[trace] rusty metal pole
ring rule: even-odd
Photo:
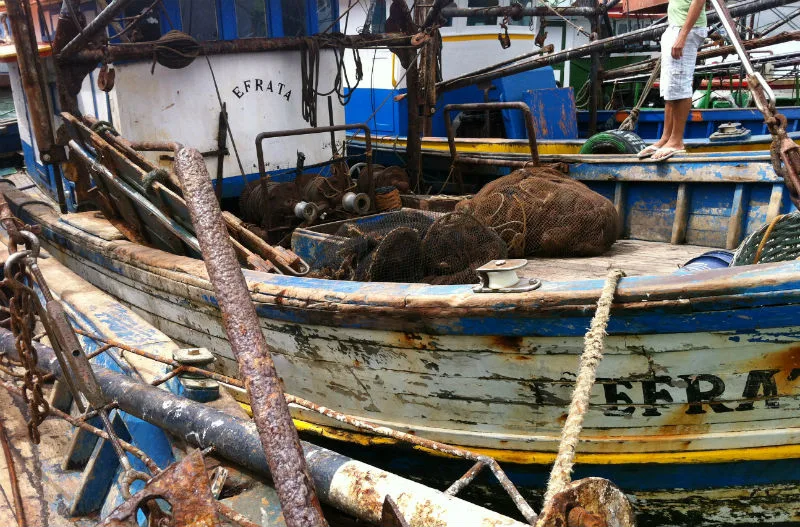
[[[419,96],[420,88],[418,62],[415,58],[406,70],[407,103],[408,105],[407,114],[408,120],[406,154],[407,162],[407,170],[412,189],[416,192],[420,192],[421,176],[421,123],[419,105]]]
[[[22,85],[28,104],[32,129],[42,161],[50,164],[54,140],[53,128],[48,103],[46,97],[46,87],[44,73],[39,59],[30,4],[22,0],[8,0],[5,4],[7,10],[15,47]]]
[[[53,126],[48,102],[45,76],[39,57],[38,48],[31,11],[31,3],[21,0],[10,0],[5,3],[13,37],[22,86],[27,102],[31,126],[41,160],[46,164],[52,164],[61,160],[63,152],[59,153],[55,144]],[[55,179],[57,195],[61,212],[67,213],[66,198],[59,169],[55,167]]]
[[[181,181],[195,231],[201,247],[208,274],[214,288],[222,314],[223,323],[249,397],[259,435],[280,500],[287,527],[327,527],[305,460],[296,430],[283,395],[283,388],[272,360],[245,280],[230,241],[202,154],[195,149],[180,147],[175,158],[176,171]]]

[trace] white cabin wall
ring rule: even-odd
[[[100,69],[97,68],[84,78],[80,91],[77,97],[78,101],[78,106],[82,114],[86,115],[90,115],[99,120],[106,121],[112,121],[111,117],[109,113],[110,102],[108,93],[104,92],[97,87],[97,75]]]
[[[454,18],[452,27],[444,27],[440,30],[443,40],[442,63],[442,73],[445,80],[466,74],[472,71],[534,51],[534,40],[538,26],[538,19],[534,19],[533,27],[526,25],[509,25],[508,29],[512,45],[506,49],[501,48],[497,35],[502,31],[499,25],[503,18],[498,17],[496,24],[483,26],[467,26],[467,18]],[[458,7],[469,7],[469,0],[457,0]],[[510,6],[510,0],[500,0],[500,6]]]
[[[533,51],[535,47],[533,42],[539,27],[539,18],[533,18],[533,25],[508,25],[512,43],[511,47],[505,50],[501,48],[497,36],[500,31],[499,23],[487,26],[467,26],[467,18],[455,18],[452,27],[442,27],[440,31],[443,40],[442,61],[442,71],[443,79],[447,80],[493,64],[505,60]],[[387,50],[363,50],[361,54],[364,76],[361,87],[380,89],[405,88],[403,77],[404,71],[394,54]],[[347,34],[357,34],[364,25],[371,0],[358,0],[357,5],[350,10],[350,18],[347,24]],[[344,13],[350,4],[349,0],[340,0],[339,7],[340,13]],[[348,57],[346,64],[349,72],[355,72],[355,67],[352,58]],[[469,7],[469,0],[456,0],[458,7]],[[510,5],[511,0],[500,0],[500,6]],[[386,0],[388,17],[391,0]],[[409,7],[414,3],[410,0],[406,0]],[[344,18],[339,25],[344,29]],[[552,42],[549,37],[546,43]]]
[[[203,151],[216,150],[219,106],[209,66],[202,56],[185,69],[171,70],[156,64],[155,75],[150,74],[151,63],[147,62],[116,65],[116,86],[110,94],[111,111],[115,128],[129,140],[176,141]],[[258,173],[255,138],[259,132],[310,127],[301,114],[301,78],[299,53],[293,51],[210,56],[222,100],[226,103],[231,130],[247,174]],[[330,158],[330,134],[313,134],[264,141],[265,161],[269,170],[295,166],[298,149],[306,154],[306,166]],[[336,65],[331,51],[323,51],[321,55],[319,91],[329,91],[336,72]],[[230,155],[224,158],[224,177],[240,176],[240,171],[229,141]],[[317,104],[319,125],[328,125],[327,99],[320,97]],[[344,109],[334,97],[334,122],[344,123]],[[207,157],[207,163],[212,174],[216,171],[216,157]],[[158,154],[150,154],[150,159],[157,162]],[[344,139],[341,132],[336,141]]]

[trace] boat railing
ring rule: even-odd
[[[523,113],[523,119],[526,129],[531,158],[531,162],[526,162],[527,166],[540,164],[534,123],[530,108],[526,103],[519,101],[495,102],[452,104],[446,105],[443,110],[447,136],[451,159],[451,171],[455,176],[455,180],[461,192],[463,192],[463,180],[458,165],[464,164],[498,166],[497,160],[460,154],[456,151],[455,134],[451,112],[458,111],[467,111],[518,110]],[[504,167],[508,164],[503,162]]]
[[[331,164],[343,159],[336,152],[335,132],[357,130],[363,131],[365,144],[364,153],[366,168],[366,175],[370,183],[368,194],[370,199],[374,202],[374,188],[371,133],[368,124],[364,123],[351,124],[335,125],[264,132],[257,134],[255,141],[260,180],[265,183],[267,176],[263,148],[263,142],[268,139],[323,133],[331,133],[331,160],[322,164]]]

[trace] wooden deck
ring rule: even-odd
[[[71,435],[71,428],[67,422],[59,419],[46,419],[40,427],[41,442],[38,446],[31,443],[27,435],[27,424],[24,416],[25,406],[21,400],[11,395],[4,389],[0,388],[0,406],[4,409],[0,418],[0,426],[4,427],[10,444],[25,511],[26,526],[31,527],[37,526],[60,527],[88,525],[85,521],[73,521],[53,512],[60,506],[66,507],[65,496],[70,496],[74,489],[65,488],[64,485],[69,485],[70,478],[61,476],[60,465]],[[16,527],[14,503],[5,457],[0,452],[0,526]]]
[[[715,248],[693,245],[677,245],[668,243],[636,240],[618,240],[606,254],[597,257],[571,258],[531,258],[520,274],[527,277],[551,281],[566,281],[571,280],[605,278],[610,269],[621,268],[628,276],[662,274],[671,274],[689,260]]]

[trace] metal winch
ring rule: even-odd
[[[738,141],[749,138],[751,134],[750,130],[742,126],[741,123],[735,122],[727,122],[719,125],[717,130],[709,136],[709,140],[717,142]]]

